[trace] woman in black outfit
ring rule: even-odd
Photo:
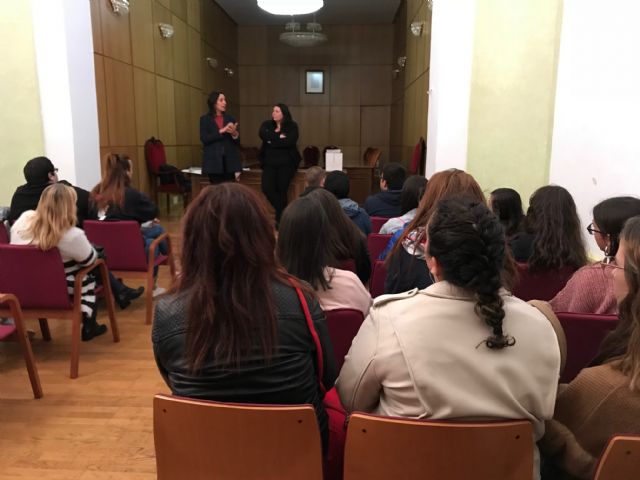
[[[296,171],[301,160],[301,156],[297,149],[297,144],[299,133],[297,124],[293,120],[288,108],[285,104],[279,103],[273,107],[272,120],[264,121],[260,128],[259,135],[263,142],[260,153],[260,159],[262,167],[262,191],[276,211],[276,222],[279,222],[282,213],[287,204],[287,196],[289,185]]]
[[[200,118],[200,137],[203,147],[202,173],[208,175],[211,184],[215,184],[234,180],[239,176],[242,169],[238,153],[239,133],[237,129],[237,123],[233,117],[225,112],[227,103],[224,93],[213,91],[207,101],[209,112]]]

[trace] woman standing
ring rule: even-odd
[[[226,113],[227,102],[224,93],[213,91],[207,101],[209,112],[200,118],[200,138],[203,145],[202,173],[208,175],[210,184],[216,184],[237,179],[242,169],[238,153],[239,133],[237,129],[237,123],[233,117]]]
[[[272,120],[264,121],[260,128],[259,135],[263,142],[260,153],[260,159],[263,170],[262,175],[262,191],[276,211],[276,222],[279,222],[282,213],[287,204],[287,196],[289,185],[296,171],[301,160],[301,156],[297,149],[297,143],[299,135],[298,126],[293,120],[288,108],[285,104],[279,103],[273,107]]]

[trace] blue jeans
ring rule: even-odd
[[[164,228],[160,225],[155,223],[149,227],[141,227],[141,231],[144,239],[145,245],[145,254],[148,259],[150,244],[157,238],[165,232]],[[155,253],[156,258],[160,254],[165,256],[168,252],[168,244],[166,240],[163,240],[156,246]],[[158,266],[154,266],[154,277],[157,276]]]

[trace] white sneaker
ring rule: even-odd
[[[155,287],[152,293],[153,298],[155,298],[160,295],[164,294],[166,291],[166,289],[158,286],[159,287]]]

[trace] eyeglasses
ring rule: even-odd
[[[594,224],[592,223],[586,227],[586,229],[590,235],[594,235],[596,233],[600,233],[601,235],[605,235],[605,232],[603,232],[594,228]]]
[[[53,168],[52,173],[53,173],[57,174],[59,170],[58,168]]]
[[[614,260],[610,257],[606,257],[603,261],[600,262],[600,266],[604,276],[608,278],[613,278],[613,273],[617,270],[623,270],[624,272],[624,268],[614,263],[610,263]]]

